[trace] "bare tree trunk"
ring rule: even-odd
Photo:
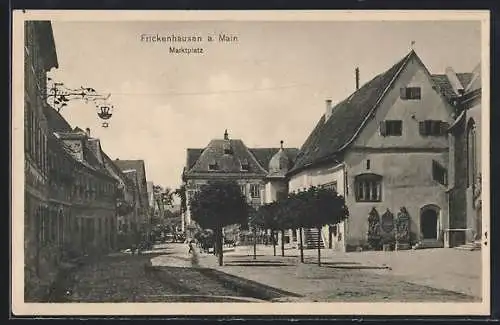
[[[275,233],[274,229],[271,229],[271,237],[273,245],[274,256],[276,256],[276,246]]]
[[[281,250],[283,258],[285,256],[284,243],[284,233],[285,233],[284,229],[281,229]]]
[[[257,231],[255,227],[254,229],[254,237],[253,254],[253,258],[255,261],[256,257],[256,253],[257,239]]]
[[[301,263],[304,263],[304,259],[303,244],[303,236],[302,238],[303,233],[303,229],[301,226],[299,229],[300,245],[300,253]]]
[[[321,266],[321,244],[320,246],[321,240],[321,229],[322,228],[318,227],[318,233],[317,237],[318,241],[317,245],[318,255],[318,266]]]
[[[218,252],[218,256],[219,266],[223,266],[223,240],[222,231],[222,227],[219,226],[217,230],[217,240]]]

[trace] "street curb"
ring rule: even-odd
[[[199,268],[200,273],[221,283],[226,287],[233,290],[248,293],[253,297],[264,300],[269,301],[285,297],[304,297],[301,295],[272,287],[252,280],[230,274],[218,269],[210,268]]]

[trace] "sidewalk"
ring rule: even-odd
[[[257,258],[253,260],[253,247],[239,247],[233,252],[226,252],[224,258],[224,266],[220,267],[215,256],[197,252],[194,257],[187,254],[183,248],[174,249],[175,253],[158,257],[152,260],[153,265],[188,266],[211,268],[225,273],[261,283],[279,289],[295,293],[304,297],[298,300],[309,301],[340,301],[344,302],[353,301],[365,302],[382,301],[396,301],[400,302],[409,301],[439,301],[443,302],[460,301],[477,301],[477,299],[457,292],[446,291],[450,289],[409,281],[411,277],[405,276],[402,271],[395,272],[386,266],[376,264],[385,261],[382,257],[372,257],[364,253],[354,253],[362,256],[334,256],[322,249],[322,268],[315,265],[315,251],[304,251],[306,260],[304,264],[299,262],[299,252],[295,250],[285,250],[285,257],[280,257],[281,251],[277,248],[277,256],[273,256],[273,247],[258,246],[257,251]],[[391,260],[398,271],[407,259],[398,256],[396,260]],[[412,263],[414,264],[423,262],[420,260]],[[431,264],[428,268],[435,267]]]
[[[321,249],[321,260],[323,264],[335,263],[339,266],[349,264],[352,268],[363,267],[365,271],[380,274],[388,274],[399,277],[406,282],[433,287],[434,288],[453,291],[477,297],[482,297],[482,262],[481,251],[466,251],[449,248],[413,250],[387,252],[377,251],[353,252],[346,253],[325,249]],[[317,250],[304,250],[304,255],[306,262],[317,263]],[[273,255],[273,247],[262,246],[257,249],[258,254]],[[239,247],[240,254],[253,254],[253,247]],[[285,250],[285,255],[300,255],[300,251],[296,249]],[[281,250],[277,250],[277,254],[281,255]]]

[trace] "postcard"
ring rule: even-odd
[[[490,311],[489,218],[489,11],[125,11],[19,10],[13,12],[12,89],[12,312],[16,315],[164,315],[488,315]]]

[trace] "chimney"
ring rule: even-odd
[[[464,88],[458,78],[455,72],[452,67],[446,67],[445,72],[446,76],[451,85],[454,92],[458,95],[462,95],[464,92]]]
[[[355,82],[356,90],[360,89],[359,88],[359,69],[357,66],[355,69]]]
[[[333,110],[332,100],[330,99],[326,99],[325,101],[326,105],[325,118],[325,122],[328,121],[328,120],[332,114]]]
[[[86,128],[85,130],[87,137],[90,137],[90,128]]]
[[[227,129],[226,128],[224,135],[224,140],[229,140]]]

